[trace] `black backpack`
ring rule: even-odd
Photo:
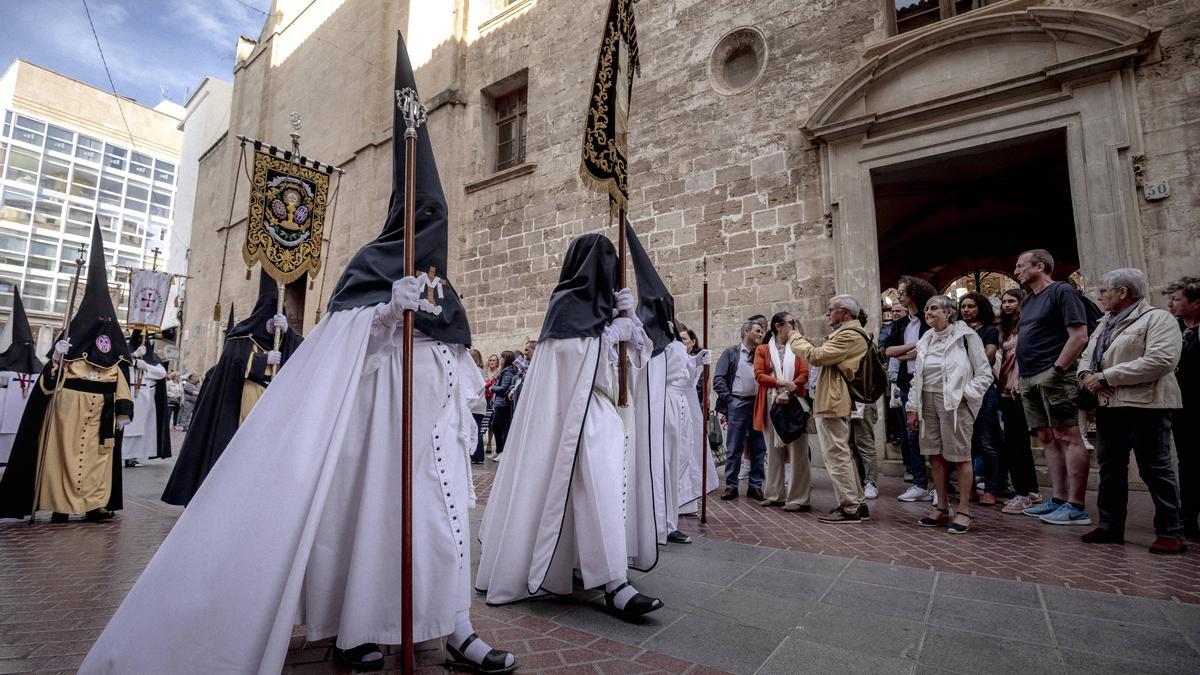
[[[1100,307],[1080,290],[1076,289],[1076,291],[1085,308],[1087,331],[1089,336],[1093,333],[1104,313]]]
[[[856,402],[870,404],[878,400],[888,387],[887,368],[887,361],[877,347],[872,339],[860,328],[850,328],[862,336],[867,345],[867,349],[852,379],[847,377],[841,368],[834,367],[847,383],[851,399]]]

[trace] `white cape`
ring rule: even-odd
[[[38,375],[27,375],[28,381],[27,389],[23,392],[18,374],[10,371],[2,371],[0,375],[0,381],[7,386],[0,388],[0,464],[7,464],[15,438],[28,398],[28,394],[37,381]]]
[[[142,384],[137,385],[138,371],[131,372],[134,398],[134,419],[124,428],[122,446],[122,459],[143,459],[158,455],[158,414],[154,386],[167,376],[164,366],[146,364],[145,369],[140,371]]]
[[[630,492],[628,496],[629,511],[643,517],[627,518],[627,536],[632,567],[641,571],[649,571],[657,564],[658,554],[657,545],[667,545],[667,536],[676,522],[676,481],[668,478],[674,476],[670,454],[673,443],[667,436],[666,415],[667,355],[665,351],[652,357],[644,368],[636,369],[634,375],[633,435],[632,450],[628,458]]]
[[[667,437],[676,439],[678,450],[675,456],[678,485],[677,496],[680,513],[696,513],[701,495],[718,489],[721,483],[707,439],[707,431],[700,401],[697,395],[696,386],[702,373],[702,367],[694,364],[689,360],[682,343],[674,343],[668,348],[668,369],[667,396],[671,414]],[[702,462],[707,464],[707,484],[704,480],[704,466]]]
[[[525,379],[522,397],[511,427],[507,448],[490,494],[480,533],[481,555],[475,588],[486,593],[489,604],[501,604],[547,594],[570,594],[573,583],[573,569],[580,568],[585,587],[594,587],[626,576],[628,562],[625,532],[625,482],[626,432],[613,400],[617,370],[610,360],[608,337],[544,340],[539,346]],[[649,358],[649,341],[642,336],[643,350],[629,349],[630,360],[637,365]]]
[[[280,673],[294,624],[306,623],[309,640],[338,634],[338,646],[351,647],[365,642],[400,643],[400,402],[401,384],[399,330],[381,331],[370,307],[329,313],[276,376],[86,658],[80,673]],[[465,349],[418,337],[414,347],[414,448],[414,573],[414,640],[429,640],[452,632],[456,613],[470,606],[468,509],[472,502],[468,453],[475,448],[475,424],[467,411],[483,384]]]

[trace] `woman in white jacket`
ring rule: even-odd
[[[921,454],[929,457],[933,471],[937,497],[933,512],[919,520],[920,525],[928,527],[946,526],[951,535],[965,533],[970,525],[969,503],[973,480],[971,442],[975,418],[993,377],[984,347],[977,333],[957,318],[957,302],[944,295],[936,295],[925,304],[925,318],[931,329],[917,342],[914,375],[907,406],[907,425],[920,431]],[[952,520],[949,514],[948,491],[948,464],[956,464],[960,503]]]

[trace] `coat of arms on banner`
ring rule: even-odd
[[[321,249],[330,175],[326,172],[257,149],[254,154],[248,229],[242,256],[248,266],[261,261],[267,269],[277,271],[270,275],[280,283],[288,283],[306,274],[316,275],[321,266]]]
[[[130,291],[126,324],[130,326],[140,326],[156,329],[161,328],[167,307],[172,277],[169,273],[149,270],[138,270],[132,273],[130,280]]]

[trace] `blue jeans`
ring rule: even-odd
[[[765,473],[765,459],[766,447],[762,432],[753,429],[752,423],[755,399],[746,400],[731,398],[726,416],[727,420],[726,443],[728,454],[726,465],[726,488],[738,490],[743,451],[748,437],[750,444],[751,466],[749,478],[749,488],[762,489]]]
[[[901,439],[902,451],[903,458],[913,477],[913,485],[922,489],[928,489],[928,480],[925,460],[920,451],[918,432],[911,429],[905,424]],[[906,410],[910,391],[901,390],[901,411]],[[907,413],[904,417],[907,421]]]
[[[1003,463],[1000,448],[1003,437],[999,427],[999,398],[996,386],[994,384],[985,392],[974,426],[972,443],[973,455],[982,461],[981,472],[975,475],[984,477],[985,490],[994,495],[1007,470]]]

